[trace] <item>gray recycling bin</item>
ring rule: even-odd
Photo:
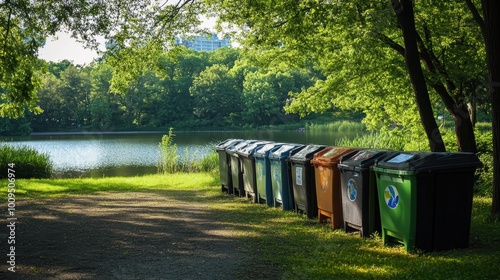
[[[293,210],[294,206],[291,174],[290,170],[289,157],[293,155],[304,147],[304,145],[294,144],[284,144],[278,149],[271,152],[269,156],[270,161],[274,206],[277,207],[281,205],[283,210]]]
[[[219,156],[220,181],[221,183],[222,192],[230,193],[233,194],[233,189],[231,172],[230,165],[230,157],[226,151],[228,147],[235,145],[244,140],[240,139],[227,139],[217,144],[215,148]]]
[[[257,192],[257,203],[266,203],[270,207],[274,206],[273,191],[272,187],[271,172],[270,165],[269,154],[283,145],[283,143],[270,143],[263,146],[254,153],[255,161],[256,176]]]
[[[255,159],[254,155],[255,151],[259,149],[266,144],[271,143],[267,141],[259,141],[237,150],[237,154],[239,155],[241,163],[241,170],[243,177],[243,186],[245,197],[251,198],[254,203],[257,203],[257,187],[256,176]]]
[[[237,151],[257,141],[255,140],[245,140],[235,145],[230,146],[226,150],[230,158],[231,179],[233,186],[233,190],[232,194],[239,196],[243,196],[244,194],[243,178],[242,171],[242,164],[239,156],[237,153]]]
[[[301,150],[294,155],[290,157],[292,180],[293,194],[295,205],[295,210],[298,212],[304,212],[308,218],[316,218],[318,210],[317,205],[316,188],[315,184],[314,167],[310,162],[313,158],[314,154],[327,147],[323,145],[317,145],[311,144]]]
[[[408,252],[416,248],[425,251],[437,251],[462,248],[468,247],[469,241],[475,169],[483,165],[474,153],[421,153],[399,152],[377,162],[373,168],[376,174],[378,195],[380,206],[382,237],[385,245],[390,241],[402,242]]]
[[[375,232],[380,232],[380,216],[375,175],[372,167],[376,161],[386,155],[389,151],[368,149],[359,151],[351,157],[346,159],[341,158],[340,162],[337,166],[340,172],[341,183],[342,209],[344,224],[344,228],[346,232],[353,231],[359,231],[361,237],[368,237]]]

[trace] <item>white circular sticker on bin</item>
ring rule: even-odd
[[[389,208],[394,209],[398,206],[400,198],[398,191],[396,187],[392,185],[388,185],[385,190],[384,195],[386,203]]]
[[[357,185],[355,180],[351,178],[348,182],[347,185],[347,195],[350,201],[355,201],[357,197]]]

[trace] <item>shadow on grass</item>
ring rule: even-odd
[[[169,275],[168,279],[188,278],[211,279],[280,279],[397,279],[401,278],[424,279],[495,279],[500,273],[498,262],[500,255],[500,224],[488,219],[492,199],[474,198],[470,248],[443,252],[408,254],[401,246],[384,247],[379,237],[362,239],[356,234],[346,234],[340,230],[332,231],[328,226],[289,211],[253,204],[247,200],[221,194],[218,181],[212,178],[204,178],[201,183],[162,180],[155,182],[144,179],[115,181],[111,180],[82,181],[40,180],[37,184],[48,184],[43,191],[29,190],[26,195],[36,197],[70,194],[84,194],[84,196],[43,200],[40,204],[34,199],[23,214],[20,252],[27,257],[23,267],[37,275],[54,276],[51,271],[77,275],[107,277],[114,280],[128,274],[136,278],[150,277],[152,263],[162,275]],[[105,199],[112,192],[119,198]],[[73,201],[67,206],[66,200]]]

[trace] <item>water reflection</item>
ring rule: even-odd
[[[53,162],[55,171],[57,177],[74,177],[133,176],[156,172],[156,166],[160,158],[159,146],[163,133],[80,133],[82,134],[36,135],[7,139],[3,139],[5,145],[21,146],[25,145],[48,154]],[[213,151],[213,146],[220,141],[230,138],[265,140],[269,141],[308,144],[313,143],[317,144],[332,145],[341,136],[328,132],[267,131],[206,132],[177,132],[174,141],[177,145],[179,157],[185,159],[188,155],[191,159],[200,158]]]

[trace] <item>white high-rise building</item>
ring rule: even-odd
[[[218,38],[217,34],[212,34],[212,36],[208,37],[204,35],[196,36],[191,39],[183,38],[175,38],[175,43],[179,45],[183,45],[194,50],[199,51],[211,51],[223,47],[229,47],[231,46],[229,38],[221,39]]]

